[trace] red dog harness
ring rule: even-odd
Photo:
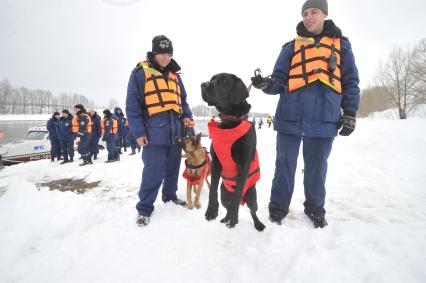
[[[235,162],[232,158],[232,145],[249,131],[253,124],[245,120],[242,120],[239,126],[231,129],[224,129],[218,128],[219,122],[210,122],[208,125],[210,135],[212,139],[212,144],[216,154],[222,166],[222,170],[221,175],[224,186],[230,192],[235,192],[236,178],[238,170],[237,164]],[[244,205],[245,201],[245,196],[249,188],[255,185],[260,178],[260,170],[257,150],[250,165],[248,177],[244,186],[241,201],[241,205]]]
[[[210,172],[211,162],[210,158],[206,149],[206,159],[202,164],[198,165],[190,165],[187,158],[185,161],[185,166],[186,168],[183,173],[182,176],[192,185],[198,185],[202,183],[206,177],[206,175]],[[201,173],[199,178],[196,178],[188,175],[186,169],[188,169],[198,169],[202,167],[204,166],[202,173]]]

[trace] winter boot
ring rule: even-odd
[[[61,162],[60,163],[61,165],[69,162],[69,160],[67,159],[65,159]],[[72,162],[72,161],[71,160],[71,162]]]
[[[149,216],[139,215],[136,222],[138,226],[146,226],[148,225],[150,221],[150,217]]]
[[[78,165],[81,166],[85,166],[91,164],[89,161],[85,160],[80,164]]]
[[[92,159],[97,160],[97,154],[94,154],[94,158]]]
[[[73,158],[70,158],[69,162],[73,162]]]
[[[173,203],[179,206],[186,206],[186,202],[182,200],[177,198],[178,199],[172,200]]]
[[[62,160],[62,158],[59,154],[57,157],[57,161]]]
[[[325,217],[320,215],[316,215],[312,213],[306,213],[305,211],[305,213],[313,223],[314,227],[317,228],[323,228],[328,225],[328,223],[325,218]]]
[[[287,216],[288,212],[287,210],[283,209],[277,204],[273,202],[272,202],[268,204],[269,214],[269,220],[273,223],[280,225],[282,224],[282,220]]]
[[[128,155],[135,155],[136,154],[135,149],[132,149],[132,152]]]
[[[55,159],[52,155],[51,160],[52,163],[53,161],[54,163]]]
[[[124,152],[127,152],[127,147],[124,147]]]

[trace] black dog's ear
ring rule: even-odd
[[[234,85],[230,92],[230,99],[231,103],[236,105],[241,103],[243,101],[249,97],[249,94],[247,88],[241,79],[235,76]]]

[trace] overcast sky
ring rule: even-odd
[[[50,90],[56,93],[63,91],[83,94],[99,104],[107,104],[112,97],[124,105],[128,79],[133,67],[146,56],[146,52],[151,49],[151,40],[155,35],[165,34],[174,42],[174,59],[182,66],[182,77],[187,90],[189,103],[193,106],[202,103],[199,84],[219,72],[235,73],[248,84],[255,68],[260,67],[265,75],[269,75],[283,44],[294,38],[296,25],[301,19],[301,6],[305,0],[256,0],[174,1],[168,0],[156,1],[134,0],[0,0],[0,80],[7,77],[13,85]],[[366,87],[373,82],[376,69],[380,58],[385,59],[390,49],[396,45],[409,45],[426,36],[425,20],[426,0],[329,0],[329,16],[351,41],[361,79],[361,87]],[[253,89],[249,99],[255,111],[274,113],[278,97],[269,97]]]

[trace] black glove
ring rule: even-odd
[[[260,75],[258,75],[251,78],[251,79],[253,87],[257,88],[258,89],[264,90],[265,89],[270,85],[271,79],[267,78],[264,78]]]
[[[344,112],[343,116],[341,116],[339,121],[337,125],[337,129],[341,129],[339,133],[339,135],[344,136],[349,136],[354,130],[356,126],[356,114],[355,112],[345,111]]]

